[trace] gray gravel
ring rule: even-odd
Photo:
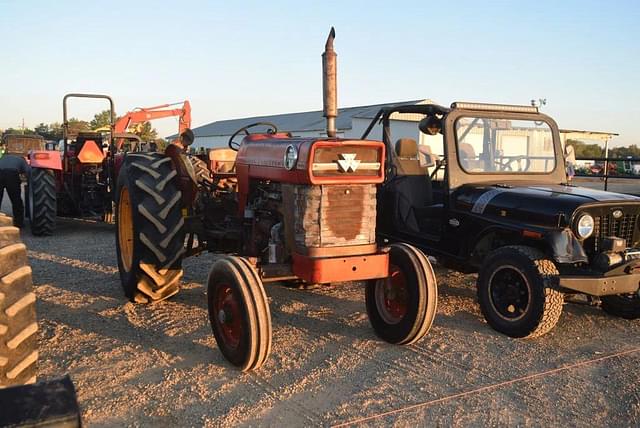
[[[549,334],[533,341],[515,340],[494,332],[484,321],[474,298],[474,277],[437,268],[440,293],[438,316],[427,338],[408,348],[389,345],[377,339],[367,321],[362,286],[354,283],[310,291],[293,290],[279,285],[267,285],[274,325],[273,351],[265,366],[255,373],[241,374],[227,364],[217,349],[208,324],[204,283],[213,257],[209,255],[188,259],[182,292],[168,301],[148,306],[130,304],[122,295],[116,267],[113,225],[61,219],[55,237],[34,238],[26,230],[22,235],[29,248],[38,301],[41,358],[38,378],[47,379],[69,372],[76,385],[85,424],[92,426],[332,425],[353,422],[368,425],[425,426],[509,425],[636,426],[640,425],[640,351],[639,322],[613,318],[594,307],[567,304],[558,326]]]

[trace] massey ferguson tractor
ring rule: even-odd
[[[384,180],[385,147],[380,141],[336,139],[336,54],[333,49],[334,32],[332,28],[323,56],[324,74],[324,114],[327,119],[327,138],[298,138],[279,131],[274,124],[252,124],[238,130],[229,140],[229,149],[209,151],[209,165],[187,158],[179,146],[171,145],[164,153],[133,153],[126,156],[117,181],[117,256],[121,281],[126,295],[134,301],[143,303],[165,299],[178,292],[183,258],[207,251],[220,253],[208,275],[207,304],[212,330],[222,354],[242,371],[258,369],[270,353],[272,333],[271,317],[264,284],[272,282],[303,282],[311,284],[325,284],[349,281],[365,281],[367,314],[377,335],[392,344],[412,344],[428,333],[435,315],[437,299],[436,280],[428,258],[413,246],[402,244],[380,247],[376,241],[376,186]],[[240,143],[234,139],[241,133],[246,135]],[[257,128],[265,132],[249,133]]]

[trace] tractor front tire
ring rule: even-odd
[[[32,273],[27,261],[27,253],[25,245],[21,242],[18,228],[12,226],[12,221],[10,217],[0,214],[0,387],[32,383],[36,382],[37,342],[37,327],[35,309],[36,296],[33,291],[32,280]]]
[[[494,330],[515,338],[535,338],[543,335],[552,330],[559,320],[563,309],[564,295],[557,289],[559,273],[554,263],[539,250],[525,246],[507,246],[495,250],[488,255],[479,273],[477,284],[477,291],[480,308],[487,322]]]
[[[27,210],[32,234],[36,236],[48,236],[52,235],[55,229],[57,209],[56,186],[54,172],[48,169],[33,168],[30,170],[27,188]]]
[[[127,155],[119,173],[116,195],[117,199],[116,232],[116,248],[121,282],[126,296],[138,303],[146,303],[163,300],[179,292],[179,283],[183,273],[182,264],[185,236],[181,194],[175,178],[177,174],[170,158],[158,153],[136,153]]]
[[[427,257],[419,250],[412,246],[405,244],[391,244],[390,249],[389,274],[387,278],[371,280],[366,282],[365,297],[367,311],[371,325],[378,336],[389,343],[401,345],[408,345],[416,342],[426,335],[431,327],[436,313],[437,305],[437,287],[435,274]]]
[[[271,350],[272,336],[272,328],[271,317],[267,298],[261,279],[252,265],[246,260],[240,257],[232,256],[225,256],[215,261],[208,278],[208,290],[207,294],[209,318],[212,330],[219,348],[227,360],[244,372],[257,369],[263,365]]]

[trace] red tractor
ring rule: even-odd
[[[209,166],[187,157],[179,146],[171,145],[164,153],[135,153],[126,155],[117,183],[117,256],[122,285],[126,296],[139,303],[163,300],[178,292],[183,258],[207,251],[219,253],[208,277],[208,308],[211,327],[221,352],[234,365],[244,371],[258,369],[265,361],[271,349],[272,325],[264,284],[272,282],[305,282],[313,285],[362,280],[366,283],[366,306],[371,324],[379,337],[393,344],[413,344],[427,333],[435,316],[437,297],[436,279],[428,259],[422,252],[407,244],[379,245],[376,240],[376,188],[384,179],[385,147],[380,141],[336,139],[335,118],[337,114],[335,81],[336,61],[331,31],[323,57],[325,73],[325,115],[327,119],[327,138],[297,138],[278,130],[274,124],[260,123],[243,127],[230,138],[229,149],[209,151]],[[233,138],[242,133],[246,135],[239,144]],[[251,128],[260,128],[260,133],[250,133]]]
[[[34,235],[51,235],[55,227],[56,215],[97,219],[109,222],[113,221],[113,215],[115,179],[125,152],[140,150],[141,142],[139,137],[126,131],[129,125],[163,117],[180,116],[180,130],[190,125],[190,107],[187,100],[181,109],[160,110],[168,105],[139,109],[127,113],[116,121],[113,101],[109,96],[93,94],[67,94],[63,99],[63,140],[61,151],[32,151],[28,156],[32,168],[27,191],[27,213],[30,220],[31,229]],[[67,111],[67,103],[70,98],[87,98],[108,100],[110,107],[110,123],[109,132],[80,132],[74,136],[70,130]]]

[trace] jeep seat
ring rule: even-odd
[[[400,223],[400,227],[416,233],[420,232],[421,217],[425,214],[425,210],[433,204],[432,184],[426,167],[422,166],[419,159],[418,145],[414,139],[404,138],[398,140],[395,145],[395,151],[394,164],[398,173],[390,185],[393,189],[395,217]]]

